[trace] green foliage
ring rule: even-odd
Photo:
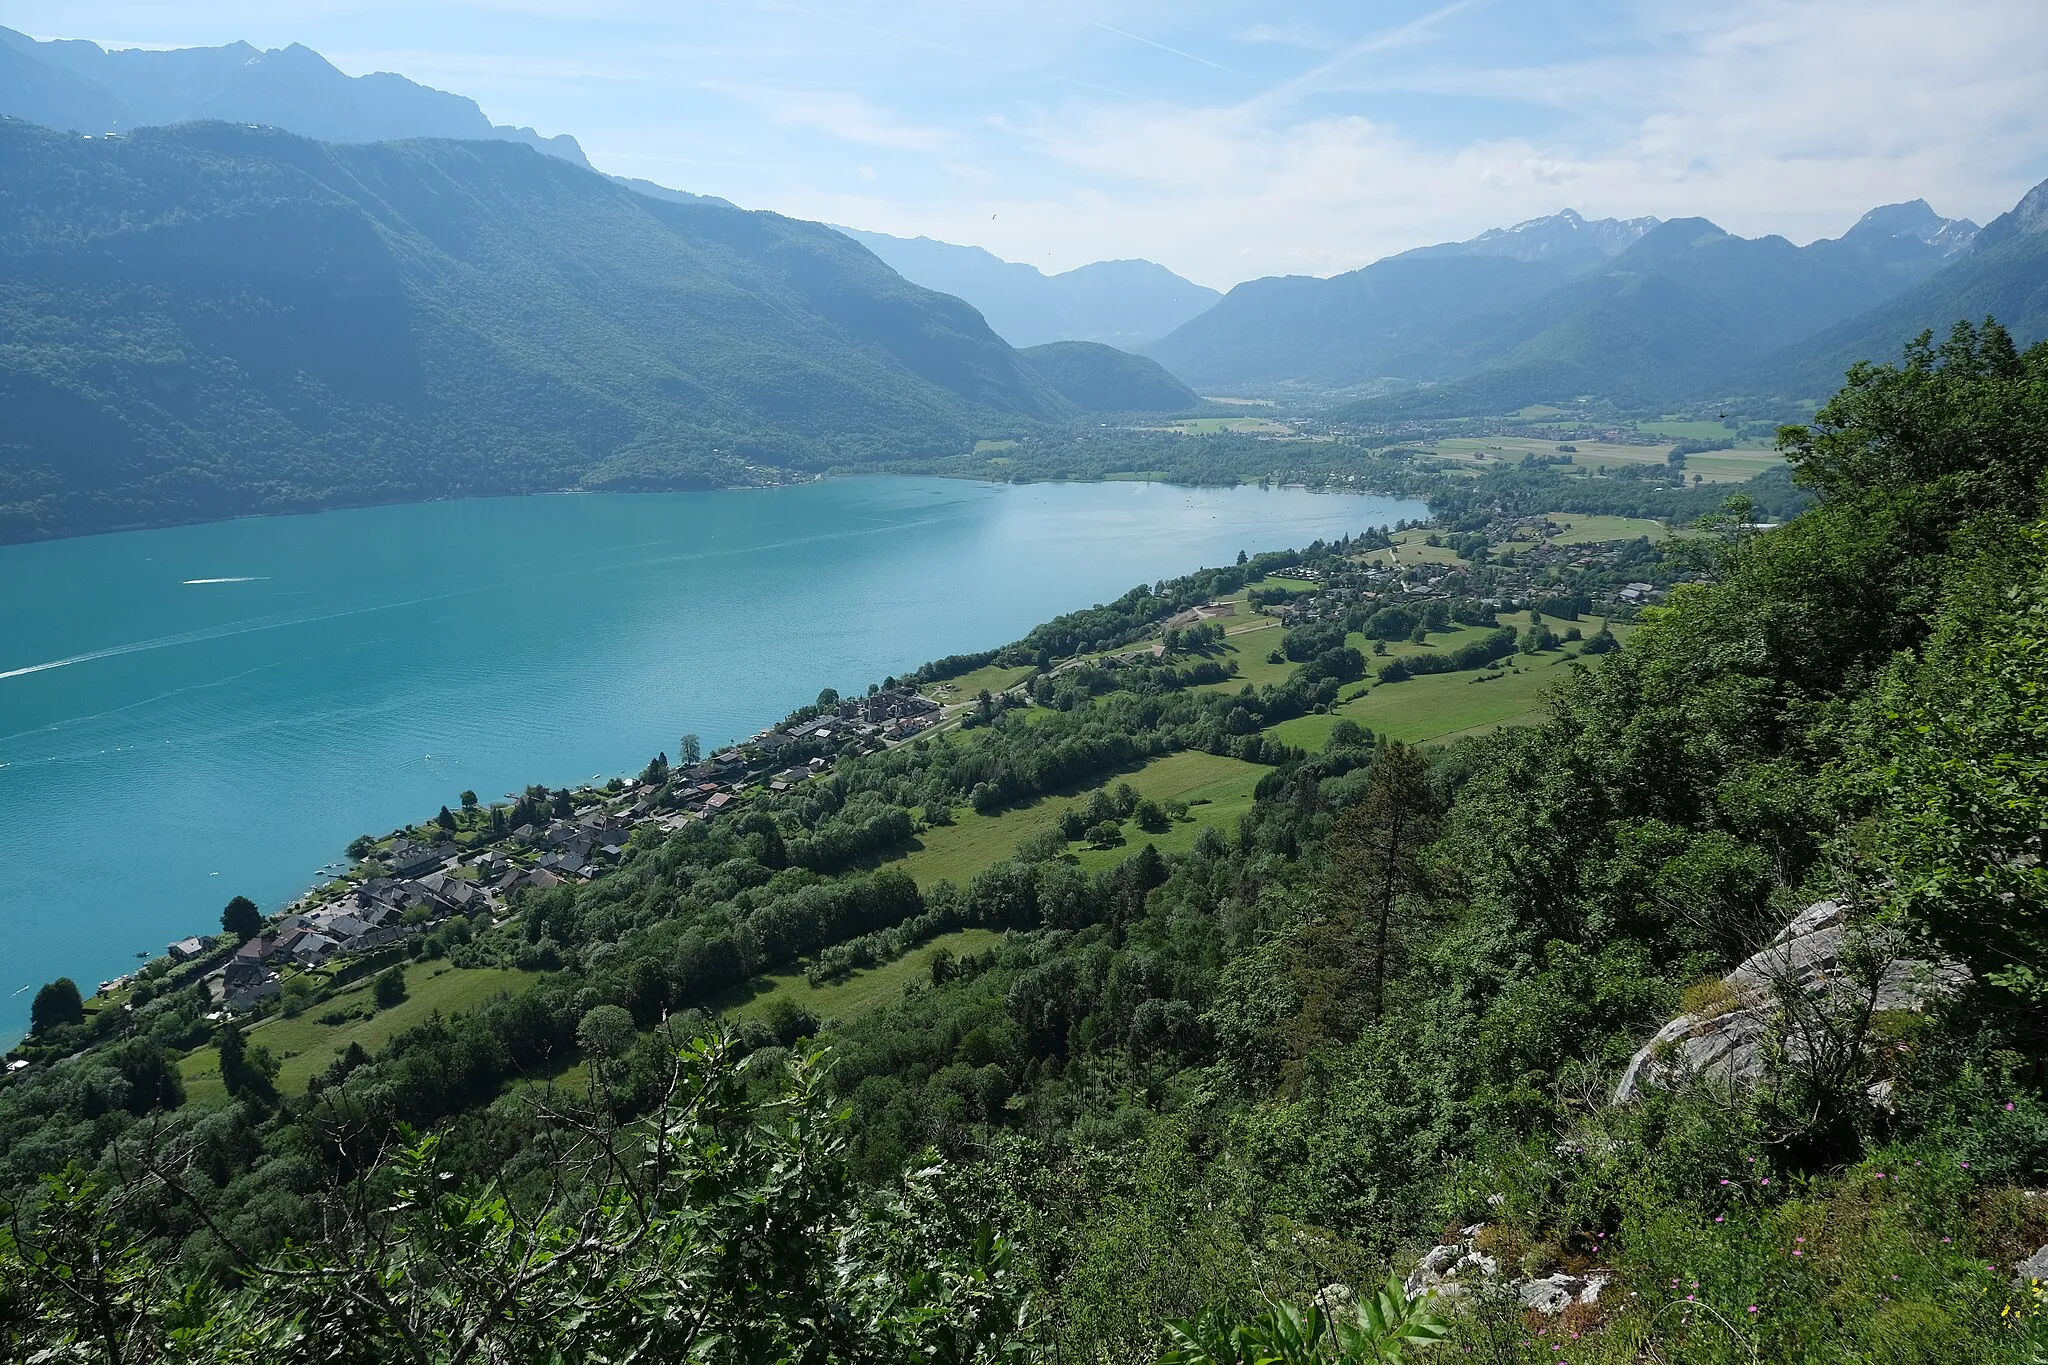
[[[31,1030],[40,1035],[62,1027],[81,1023],[84,1018],[83,1002],[79,988],[70,978],[62,977],[39,988],[31,1004]]]
[[[632,1357],[713,1362],[934,1360],[963,1365],[1012,1358],[1033,1327],[1031,1303],[1009,1239],[947,1198],[927,1174],[891,1197],[862,1202],[844,1179],[841,1125],[832,1117],[814,1057],[792,1054],[764,1099],[740,1075],[730,1042],[710,1038],[675,1051],[660,1105],[638,1135],[603,1127],[563,1157],[593,1174],[589,1189],[524,1205],[496,1183],[457,1179],[437,1138],[412,1139],[378,1176],[386,1194],[371,1206],[339,1206],[325,1236],[269,1258],[237,1253],[238,1281],[230,1288],[195,1279],[158,1255],[123,1222],[122,1207],[145,1187],[109,1188],[74,1170],[49,1179],[0,1242],[0,1282],[9,1286],[0,1332],[10,1357],[117,1362],[132,1359],[530,1360],[607,1361]],[[170,1152],[143,1156],[151,1186],[180,1198],[188,1176]]]
[[[1350,1313],[1339,1309],[1327,1314],[1320,1303],[1304,1310],[1289,1304],[1270,1303],[1265,1312],[1247,1322],[1233,1323],[1213,1311],[1196,1320],[1170,1323],[1166,1331],[1173,1347],[1159,1358],[1159,1365],[1399,1365],[1427,1348],[1445,1343],[1449,1335],[1447,1327],[1431,1314],[1424,1299],[1410,1300],[1398,1279],[1390,1276],[1386,1284],[1368,1297],[1362,1297]]]
[[[263,920],[259,907],[249,897],[238,895],[230,900],[222,911],[221,922],[224,931],[233,935],[241,942],[245,942],[262,932]]]
[[[407,988],[403,966],[393,965],[378,973],[373,982],[372,995],[375,1003],[379,1009],[389,1008],[403,1002],[407,996]]]

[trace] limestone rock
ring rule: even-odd
[[[1768,1048],[1778,1042],[1795,1058],[1803,1053],[1803,1038],[1788,1029],[1778,995],[1780,989],[1827,999],[1853,986],[1842,959],[1849,940],[1845,906],[1833,901],[1820,901],[1796,916],[1771,942],[1724,977],[1726,1009],[1712,1014],[1683,1014],[1667,1023],[1631,1060],[1614,1093],[1614,1104],[1628,1104],[1647,1090],[1685,1076],[1704,1078],[1735,1090],[1752,1086],[1762,1077]],[[1916,1011],[1955,993],[1971,979],[1960,963],[1901,958],[1889,964],[1877,984],[1873,1004],[1877,1012]],[[1889,1091],[1877,1102],[1889,1102]]]

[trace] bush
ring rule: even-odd
[[[381,1009],[393,1007],[405,1000],[408,994],[404,971],[401,966],[394,965],[383,970],[374,979],[372,993],[376,1006]]]

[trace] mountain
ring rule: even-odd
[[[1974,221],[1942,218],[1922,199],[1871,209],[1841,238],[1813,242],[1804,250],[1812,257],[1862,268],[1888,271],[1903,285],[1916,283],[1970,251],[1980,232]]]
[[[1283,278],[1241,284],[1214,309],[1145,351],[1193,383],[1210,388],[1271,389],[1292,385],[1327,391],[1408,381],[1409,386],[1357,400],[1338,414],[1357,418],[1488,413],[1591,394],[1652,407],[1717,387],[1770,353],[1881,303],[1969,252],[1978,229],[1917,202],[1874,209],[1840,238],[1798,247],[1780,236],[1742,239],[1701,218],[1587,221],[1571,211],[1482,234],[1470,241],[1417,249],[1331,279]]]
[[[612,180],[636,192],[669,202],[699,204],[728,207],[736,207],[728,200],[715,196],[701,195],[674,189],[640,178],[611,175]]]
[[[1210,307],[1222,296],[1148,260],[1100,261],[1049,277],[1030,265],[1005,261],[982,248],[841,228],[912,282],[964,299],[981,311],[991,327],[1013,345],[1021,347],[1062,340],[1097,341],[1128,349],[1165,335]]]
[[[758,464],[804,469],[961,449],[983,430],[1071,417],[1075,408],[961,301],[910,285],[850,239],[823,226],[711,204],[665,203],[530,148],[499,142],[320,143],[271,129],[213,123],[86,138],[0,119],[0,451],[0,540],[341,504],[566,487],[686,486],[748,478]]]
[[[108,50],[83,40],[40,41],[0,27],[0,114],[69,131],[96,133],[208,120],[268,125],[328,142],[369,142],[424,137],[520,142],[578,165],[589,166],[579,144],[570,136],[543,137],[531,129],[493,125],[471,99],[419,85],[389,72],[351,78],[302,44],[262,52],[244,41],[213,48]]]
[[[1576,270],[1621,253],[1660,222],[1655,218],[1586,220],[1569,207],[1554,215],[1524,221],[1507,228],[1490,229],[1467,241],[1415,248],[1400,254],[1396,259],[1480,255],[1503,256],[1522,261],[1544,261]]]
[[[1086,412],[1112,414],[1186,411],[1200,404],[1199,396],[1155,361],[1095,342],[1059,341],[1022,349],[1020,354],[1031,368],[1076,408]]]
[[[1415,248],[1336,277],[1271,277],[1240,284],[1214,309],[1144,350],[1196,385],[1263,388],[1290,385],[1341,389],[1379,378],[1434,379],[1464,368],[1441,342],[1441,329],[1464,318],[1515,305],[1560,285],[1572,274],[1625,250],[1658,223],[1655,218],[1587,220],[1568,208],[1555,215],[1485,232],[1470,240]]]
[[[1301,276],[1269,277],[1237,285],[1215,307],[1142,350],[1188,382],[1204,389],[1273,389],[1296,385],[1335,390],[1386,376],[1420,380],[1457,373],[1461,364],[1440,339],[1446,325],[1546,294],[1569,278],[1561,266],[1494,255],[1390,257],[1362,269],[1326,279]]]
[[[1957,321],[1996,318],[2022,347],[2048,338],[2048,180],[2032,189],[2015,207],[1974,234],[1974,242],[1949,265],[1875,307],[1770,356],[1747,373],[1737,385],[1742,391],[1818,400],[1839,387],[1844,372],[1858,360],[1894,361],[1903,342],[1927,330],[1942,338]]]

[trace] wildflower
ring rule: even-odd
[[[1751,1314],[1755,1314],[1759,1312],[1759,1307],[1753,1304],[1748,1306],[1747,1312]]]
[[[2009,1101],[2004,1105],[2005,1111],[2011,1111],[2015,1108],[2013,1102]]]

